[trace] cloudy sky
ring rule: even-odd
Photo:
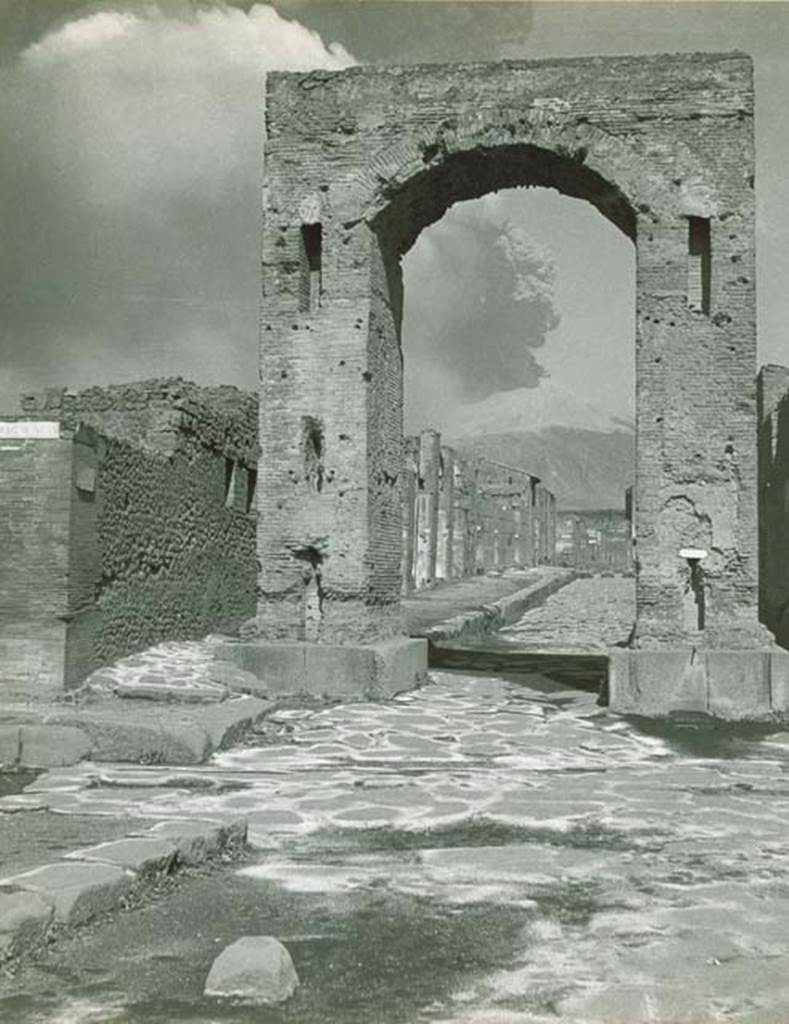
[[[282,0],[271,5],[149,0],[0,0],[0,410],[14,412],[20,390],[62,384],[76,386],[176,373],[196,380],[250,385],[256,377],[260,173],[264,74],[267,69],[339,68],[350,64],[698,50],[746,50],[756,59],[760,359],[789,362],[783,303],[789,262],[789,161],[789,3],[478,3]],[[632,412],[633,246],[589,205],[542,190],[516,190],[458,206],[420,237],[404,263],[406,294],[404,333],[410,425],[471,423],[475,410],[520,408],[529,394],[550,398],[533,407],[571,409],[585,402],[626,418]]]

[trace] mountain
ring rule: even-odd
[[[447,441],[461,452],[470,455],[480,456],[518,468],[522,468],[538,476],[555,495],[559,509],[624,509],[625,490],[634,480],[635,435],[629,431],[600,431],[554,426],[542,430],[484,434]]]
[[[618,417],[600,406],[581,400],[575,391],[561,387],[548,377],[537,386],[498,392],[481,401],[465,403],[443,413],[440,430],[446,437],[461,438],[475,437],[485,434],[496,434],[526,431],[539,431],[552,427],[562,427],[601,432],[633,432],[634,426],[632,418]]]
[[[464,405],[444,420],[442,433],[447,442],[462,452],[487,458],[535,473],[556,496],[560,509],[593,509],[624,508],[624,492],[634,479],[635,438],[632,420],[615,416],[596,405],[580,401],[574,393],[558,386],[548,379],[535,388],[524,388],[499,393],[479,402]]]

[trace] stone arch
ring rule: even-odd
[[[456,202],[511,186],[546,185],[591,202],[637,244],[637,486],[634,515],[638,547],[638,637],[669,644],[684,640],[676,628],[677,583],[687,568],[679,557],[680,536],[666,511],[666,497],[717,481],[722,509],[713,532],[725,532],[736,555],[710,582],[710,617],[719,635],[748,630],[756,621],[755,408],[751,396],[755,359],[755,313],[752,67],[743,54],[681,54],[672,56],[597,58],[453,66],[362,68],[317,75],[279,74],[268,79],[264,258],[264,299],[261,340],[260,593],[259,620],[263,634],[279,638],[300,634],[291,599],[298,572],[288,548],[316,535],[327,537],[320,639],[352,643],[399,633],[401,523],[398,493],[402,471],[402,371],[398,329],[403,295],[398,262],[420,231]],[[306,415],[324,423],[325,484],[310,492],[302,474],[301,423]],[[299,300],[306,275],[304,225],[320,224],[317,301]],[[707,221],[699,235],[705,254],[694,251],[690,217]]]
[[[552,187],[573,198],[586,199],[635,243],[639,215],[652,223],[698,212],[708,215],[716,191],[698,158],[683,143],[675,143],[673,176],[662,174],[635,146],[581,117],[574,119],[541,106],[520,112],[501,107],[439,124],[435,130],[391,143],[375,152],[355,175],[350,191],[356,202],[344,211],[346,225],[362,221],[379,229],[402,215],[423,194],[433,198],[400,241],[398,249],[405,253],[421,230],[440,218],[454,202],[477,198],[500,189],[524,186]]]

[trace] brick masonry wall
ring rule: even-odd
[[[761,368],[757,381],[759,425],[759,537],[760,559],[760,620],[769,628],[784,647],[789,647],[789,368],[776,365],[768,365]]]
[[[0,567],[0,680],[5,697],[20,687],[40,696],[56,691],[62,686],[64,669],[65,625],[68,603],[70,494],[72,468],[72,445],[70,439],[9,439],[0,441],[0,549],[2,560]]]
[[[346,71],[270,75],[267,87],[261,357],[261,485],[266,509],[260,520],[258,548],[266,591],[258,614],[261,634],[297,637],[302,627],[299,564],[292,552],[316,533],[321,539],[326,578],[342,582],[325,606],[326,639],[345,640],[386,632],[399,597],[393,539],[402,533],[397,503],[379,501],[382,473],[392,476],[399,409],[385,415],[380,403],[395,402],[402,292],[398,261],[424,227],[438,219],[452,203],[505,187],[543,185],[591,202],[637,244],[637,482],[635,521],[638,544],[638,646],[751,646],[765,642],[757,617],[757,579],[753,90],[751,61],[743,54],[683,54],[670,56],[350,69]],[[304,414],[324,418],[332,482],[313,503],[300,480],[299,421]],[[310,310],[300,303],[302,227],[321,224],[322,301]],[[684,609],[690,571],[679,550],[704,545],[705,632],[689,631]],[[699,257],[692,236],[692,217],[705,224],[710,249]],[[331,612],[333,602],[352,609],[362,627],[354,636],[347,617]],[[545,558],[552,538],[544,536],[538,557]]]

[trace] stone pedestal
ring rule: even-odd
[[[616,712],[653,717],[668,717],[673,714],[698,713],[729,721],[764,721],[789,717],[789,652],[777,647],[747,650],[706,649],[689,647],[684,649],[640,650],[614,648],[609,650],[609,672],[608,685],[609,707]]]
[[[264,681],[270,694],[299,694],[372,700],[388,698],[399,692],[411,689],[425,681],[427,676],[427,640],[399,638],[368,645],[333,645],[298,641],[290,642],[244,641],[224,643],[216,648],[215,659],[235,664]]]

